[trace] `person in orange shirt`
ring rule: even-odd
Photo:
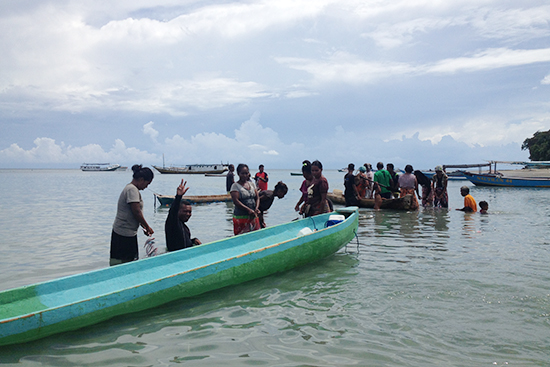
[[[469,188],[466,186],[462,186],[460,190],[461,194],[464,198],[464,207],[461,209],[456,209],[458,210],[466,212],[477,212],[477,205],[475,200],[469,193]]]
[[[269,189],[268,188],[268,175],[264,170],[264,165],[260,163],[259,168],[259,172],[256,173],[254,178],[257,186],[261,191]]]

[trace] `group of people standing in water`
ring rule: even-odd
[[[394,170],[394,164],[388,163],[385,170],[383,162],[377,162],[377,170],[373,175],[371,165],[367,163],[360,167],[358,175],[354,175],[355,166],[352,162],[348,166],[348,172],[344,177],[344,194],[347,206],[356,205],[361,198],[375,199],[375,208],[379,207],[380,200],[401,197],[411,194],[413,201],[410,209],[415,210],[419,208],[420,204],[424,207],[432,207],[448,208],[448,194],[447,190],[448,178],[441,165],[435,166],[435,174],[429,179],[420,170],[415,171],[411,165],[406,165],[403,174],[397,174]],[[464,207],[458,210],[469,212],[477,212],[476,200],[470,195],[468,186],[463,186],[460,193],[464,198]],[[481,214],[486,214],[488,209],[487,201],[480,201]],[[423,188],[420,195],[419,188]]]
[[[359,167],[359,172],[355,175],[355,166],[352,162],[348,166],[348,172],[344,177],[344,194],[347,206],[356,206],[361,198],[375,199],[374,207],[379,208],[382,200],[400,196],[412,195],[413,201],[411,209],[418,209],[420,205],[448,208],[447,184],[448,178],[441,166],[436,166],[434,175],[430,181],[421,171],[414,171],[412,165],[406,165],[404,173],[398,175],[394,170],[393,164],[387,164],[385,170],[382,162],[378,162],[376,171],[367,163]],[[226,182],[226,188],[234,205],[232,221],[234,234],[237,235],[265,228],[264,214],[271,206],[275,197],[282,198],[288,193],[288,186],[279,180],[272,191],[268,189],[268,175],[260,164],[253,181],[247,164],[240,164],[236,167],[237,180],[234,175],[235,167],[230,164]],[[154,232],[145,219],[143,213],[143,202],[140,191],[148,187],[154,177],[152,169],[134,164],[132,181],[126,185],[119,197],[116,214],[111,236],[110,265],[120,264],[138,259],[138,249],[137,232],[141,225],[145,236],[151,236]],[[323,175],[323,164],[317,160],[311,162],[306,160],[302,162],[303,181],[300,188],[301,196],[294,209],[306,218],[333,211],[333,204],[327,196],[329,189],[329,183]],[[165,222],[165,231],[167,250],[173,251],[201,244],[200,240],[192,237],[186,223],[192,216],[192,204],[182,198],[189,189],[182,179]],[[476,200],[470,195],[468,186],[462,186],[461,193],[464,198],[464,206],[461,210],[467,212],[477,212]],[[484,200],[480,202],[481,213],[487,213],[488,205]],[[418,188],[422,187],[422,195]]]

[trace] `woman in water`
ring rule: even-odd
[[[249,167],[245,164],[239,164],[237,167],[237,172],[239,180],[232,185],[230,192],[232,200],[234,204],[233,224],[234,228],[234,234],[237,235],[260,229],[260,224],[258,216],[260,214],[259,207],[259,196],[255,185],[250,179]]]
[[[331,211],[327,197],[329,186],[327,179],[322,174],[322,165],[320,161],[316,160],[311,165],[311,170],[313,177],[312,185],[309,186],[308,191],[308,204],[310,207],[308,213],[305,213],[307,217],[326,213]]]
[[[401,198],[408,194],[412,195],[412,201],[410,209],[415,210],[419,208],[419,205],[417,199],[417,195],[420,199],[420,196],[418,186],[418,182],[416,177],[413,173],[413,167],[410,165],[406,165],[404,174],[398,176],[398,184]]]
[[[154,232],[145,219],[142,212],[143,206],[143,201],[139,191],[145,189],[152,182],[154,175],[150,168],[139,165],[134,165],[131,170],[134,172],[132,181],[126,185],[118,199],[117,211],[112,231],[110,250],[110,265],[116,265],[136,260],[139,258],[138,249],[137,231],[140,225],[146,236],[151,236]]]
[[[308,187],[312,185],[313,180],[313,176],[311,172],[311,162],[305,159],[302,164],[302,173],[304,180],[300,188],[301,195],[300,199],[296,205],[294,210],[299,212],[299,214],[304,214],[307,210],[309,208],[307,203],[308,199]]]

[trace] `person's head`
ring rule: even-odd
[[[441,165],[437,165],[435,168],[435,171],[438,176],[444,175],[443,174],[443,167]]]
[[[264,165],[262,164],[260,164],[258,168],[260,172],[263,172],[264,170]]]
[[[378,170],[382,170],[384,168],[384,164],[382,162],[378,162],[377,164],[377,168]]]
[[[348,166],[348,170],[349,172],[353,172],[355,169],[355,165],[353,163],[349,163]]]
[[[389,172],[393,172],[394,170],[394,165],[392,163],[388,163],[386,167]]]
[[[191,218],[192,214],[192,207],[190,202],[186,200],[182,200],[179,207],[178,214],[178,218],[179,218],[181,222],[185,223],[186,222]]]
[[[367,172],[367,168],[364,166],[360,166],[359,169],[359,171],[363,173]]]
[[[480,201],[479,204],[480,208],[485,211],[488,210],[488,203],[485,201]]]
[[[404,170],[405,170],[406,173],[412,173],[414,171],[412,165],[408,164],[410,165],[406,165]]]
[[[369,172],[372,170],[372,165],[369,163],[365,163],[364,165],[368,173]]]
[[[323,168],[321,162],[317,160],[315,160],[311,165],[311,171],[314,178],[318,179],[321,177]]]
[[[311,168],[311,162],[308,160],[304,160],[302,163],[302,171],[303,177],[307,180],[311,180],[313,176],[312,177]]]
[[[150,168],[140,165],[136,165],[132,166],[133,176],[133,182],[139,190],[144,190],[152,181],[154,177],[154,174]]]
[[[234,165],[232,164],[231,163],[228,167],[229,171],[233,172],[235,169]]]
[[[284,197],[288,191],[288,188],[286,184],[285,184],[281,181],[279,181],[276,185],[273,191],[274,195],[278,197],[280,199]]]
[[[465,186],[462,186],[460,189],[461,195],[463,196],[467,196],[469,193],[469,187]]]
[[[244,182],[248,181],[250,177],[250,175],[248,165],[242,163],[238,165],[236,170],[239,177],[239,181]]]

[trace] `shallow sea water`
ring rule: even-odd
[[[550,362],[550,193],[549,189],[481,188],[462,181],[449,181],[450,210],[425,209],[415,212],[360,210],[359,236],[335,255],[314,264],[134,314],[118,317],[103,323],[29,343],[0,348],[0,365],[13,366],[217,366],[302,366],[548,366]],[[119,193],[131,177],[131,172],[92,173],[75,170],[0,170],[2,197],[0,204],[0,290],[12,288],[107,266],[111,228]],[[224,193],[224,178],[187,175],[175,176],[157,174],[149,189],[142,191],[145,216],[155,231],[156,245],[164,246],[164,222],[168,210],[155,208],[153,193],[173,194],[182,177],[188,181],[191,195]],[[232,235],[232,203],[195,205],[189,227],[204,243]],[[270,175],[270,188],[281,179],[291,188],[285,199],[276,199],[266,218],[267,225],[282,224],[298,217],[293,208],[299,197],[300,177],[290,175],[288,170],[266,170]],[[463,206],[459,188],[466,183],[475,199],[489,201],[489,215],[467,214],[454,210]],[[343,172],[324,171],[332,189],[343,189]],[[140,235],[139,242],[142,247],[146,236]]]

